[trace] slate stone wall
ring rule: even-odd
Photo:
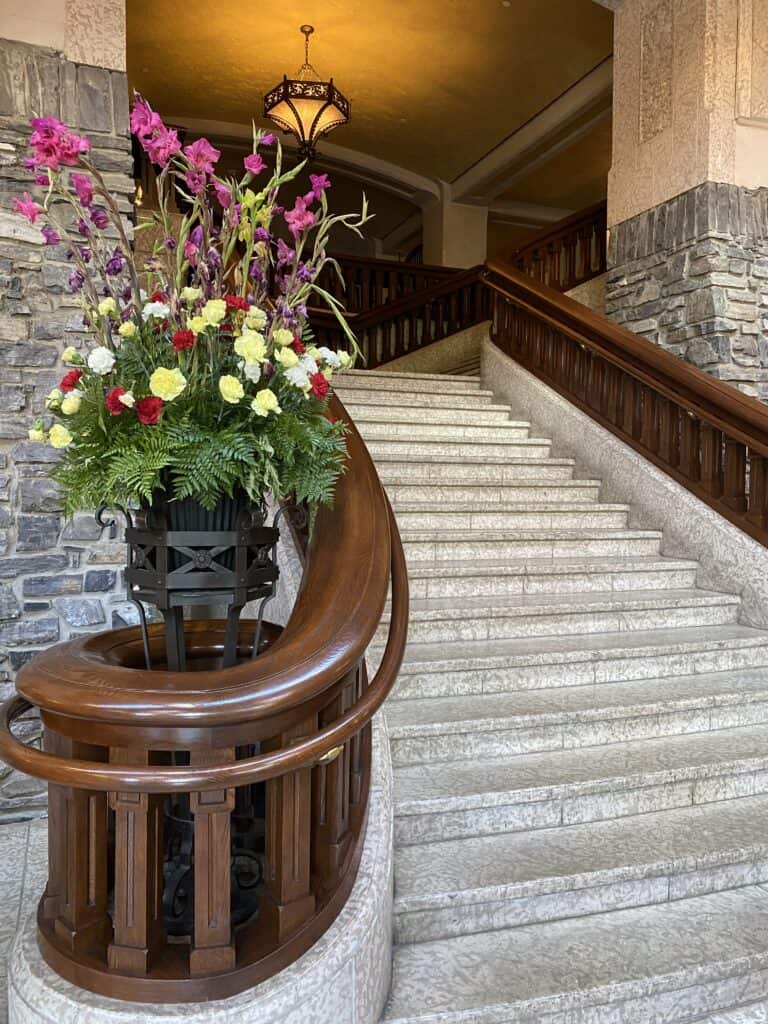
[[[750,190],[731,185],[708,182],[611,228],[606,287],[606,312],[615,320],[750,395],[768,401],[768,189]]]
[[[71,270],[64,247],[44,247],[39,231],[10,210],[12,197],[32,189],[31,176],[23,167],[31,115],[56,116],[90,136],[94,146],[92,157],[128,215],[132,193],[126,74],[73,63],[47,49],[0,39],[0,698],[12,692],[14,674],[35,652],[56,641],[136,620],[133,606],[125,602],[121,574],[125,545],[107,535],[89,515],[79,516],[67,524],[62,517],[60,495],[46,475],[56,454],[52,448],[26,440],[28,428],[41,412],[45,395],[64,374],[59,353],[68,345],[85,345],[78,299],[67,292],[67,280]],[[0,766],[0,819],[28,814],[46,806],[43,787]],[[33,720],[23,726],[27,735],[34,734],[39,726]]]

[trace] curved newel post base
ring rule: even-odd
[[[267,980],[236,995],[210,1003],[192,1002],[159,1006],[133,1001],[117,1001],[87,991],[56,974],[42,957],[37,941],[37,922],[33,916],[27,920],[14,945],[9,966],[9,1024],[80,1024],[84,1019],[97,1024],[279,1024],[378,1024],[390,984],[392,935],[392,825],[391,772],[388,743],[382,716],[378,716],[373,728],[373,758],[367,827],[357,876],[342,911],[326,931],[299,959]]]

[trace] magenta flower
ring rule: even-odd
[[[23,199],[15,198],[13,200],[14,210],[26,218],[33,225],[37,219],[43,212],[41,207],[32,200],[28,192],[24,192]]]
[[[38,166],[47,167],[54,171],[58,170],[61,165],[75,165],[81,154],[90,150],[91,144],[88,139],[70,132],[62,122],[54,118],[32,118],[31,123],[33,131],[29,141],[34,151],[34,158]]]
[[[183,253],[185,261],[188,261],[191,267],[196,267],[199,253],[199,249],[189,238],[184,244]]]
[[[267,166],[260,155],[256,153],[253,153],[244,158],[244,164],[245,170],[252,174],[257,175]]]
[[[296,238],[304,231],[309,229],[316,223],[317,219],[316,215],[311,211],[307,209],[307,204],[306,197],[296,197],[295,205],[293,209],[284,213],[284,218],[289,228],[290,233]]]
[[[167,128],[161,125],[152,137],[148,137],[140,140],[143,148],[149,157],[152,163],[165,168],[172,156],[176,155],[182,148],[176,130]]]
[[[90,206],[93,198],[93,184],[87,176],[77,173],[71,173],[71,183],[77,195],[79,202],[85,207]]]
[[[94,207],[90,214],[91,220],[95,227],[100,230],[104,230],[107,226],[109,222],[109,218],[106,210],[101,207]]]
[[[315,198],[315,199],[320,200],[324,191],[332,186],[327,174],[310,174],[310,180],[312,187],[311,191]]]
[[[159,115],[153,111],[139,93],[135,92],[135,98],[133,107],[130,113],[130,131],[141,139],[153,134],[158,129],[164,129],[165,127]]]
[[[185,173],[185,182],[188,188],[193,195],[198,195],[205,190],[206,182],[206,174],[200,171],[191,169]]]
[[[240,222],[241,218],[242,208],[241,204],[237,203],[232,207],[230,216],[233,226],[237,226]]]
[[[260,141],[260,145],[269,146],[275,143],[275,135],[272,133],[267,133],[261,137]]]
[[[33,171],[37,169],[39,165],[37,160],[32,157],[24,157],[22,161],[24,167],[28,170]]]
[[[41,233],[45,241],[45,244],[51,246],[55,246],[59,244],[61,240],[60,236],[53,228],[48,225],[44,225],[41,230]]]
[[[39,186],[47,187],[49,184],[49,177],[45,174],[38,174],[34,176],[34,183]]]
[[[214,165],[222,155],[206,138],[200,138],[193,143],[185,147],[183,151],[193,168],[204,173],[213,173]]]
[[[222,183],[215,181],[213,183],[213,189],[220,204],[225,209],[229,209],[232,201],[232,194],[230,189]]]

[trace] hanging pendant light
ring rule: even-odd
[[[317,140],[337,127],[348,122],[350,118],[350,103],[334,85],[332,78],[324,82],[309,61],[309,39],[314,30],[313,26],[304,24],[299,28],[305,39],[305,61],[293,79],[284,76],[282,82],[264,96],[264,115],[284,131],[295,135],[299,144],[299,152],[301,156],[311,160],[315,157]]]

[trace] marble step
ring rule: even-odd
[[[375,462],[380,454],[420,456],[443,458],[472,456],[483,459],[512,457],[542,459],[548,456],[552,444],[548,439],[507,437],[499,436],[499,431],[492,431],[486,439],[468,438],[458,438],[450,432],[428,437],[411,437],[392,436],[364,438],[369,452]]]
[[[399,408],[444,409],[447,403],[445,393],[428,391],[407,391],[368,386],[351,381],[344,383],[339,376],[333,378],[332,388],[347,410],[352,406],[368,406],[372,407],[392,405]],[[509,407],[496,402],[493,391],[469,384],[464,390],[451,392],[449,402],[451,408],[470,412],[484,410],[488,408],[504,408],[509,415]]]
[[[523,559],[558,559],[580,557],[638,557],[646,555],[658,556],[662,534],[657,531],[626,529],[544,529],[492,530],[482,537],[468,535],[466,530],[439,530],[429,529],[413,530],[400,528],[401,538],[409,564],[465,560],[492,563]]]
[[[588,686],[526,690],[516,693],[496,693],[388,702],[386,715],[394,764],[401,766],[462,759],[499,758],[549,750],[563,750],[626,741],[768,723],[768,666],[756,669],[610,683]]]
[[[394,454],[383,452],[376,456],[376,466],[380,479],[385,487],[392,478],[400,482],[428,483],[515,484],[521,481],[531,481],[538,483],[571,479],[575,468],[574,460],[548,457],[540,458],[521,458],[517,456],[490,458],[467,456],[463,457],[449,456],[430,458],[402,453]]]
[[[423,643],[494,640],[535,636],[541,637],[599,633],[613,633],[669,627],[713,626],[736,621],[740,604],[739,596],[688,588],[679,590],[631,591],[616,593],[502,595],[497,597],[441,598],[414,599],[410,604],[408,643]],[[373,642],[380,644],[386,640],[390,613],[386,608]]]
[[[663,904],[401,946],[395,949],[392,990],[382,1020],[388,1024],[616,1024],[683,1024],[719,1010],[768,997],[768,890],[760,884]]]
[[[451,402],[447,406],[443,397],[439,405],[426,407],[416,404],[412,405],[402,404],[399,398],[396,402],[377,404],[348,400],[343,403],[356,425],[372,422],[388,422],[446,424],[453,426],[461,424],[490,425],[502,425],[511,421],[511,414],[508,406],[495,404],[478,405],[474,406]]]
[[[442,440],[448,437],[456,441],[460,440],[497,443],[528,439],[530,427],[529,422],[508,420],[489,424],[477,425],[469,415],[465,423],[422,421],[403,419],[394,416],[388,420],[368,420],[355,418],[354,422],[361,435],[366,442],[383,439],[401,439],[430,440],[434,438]]]
[[[410,598],[538,593],[572,593],[680,588],[689,588],[695,586],[698,564],[693,561],[649,557],[640,559],[584,559],[532,560],[502,563],[451,561],[439,563],[412,563],[409,572]]]
[[[520,503],[509,502],[500,509],[496,503],[484,506],[469,506],[462,502],[444,502],[433,505],[427,501],[399,502],[393,506],[400,530],[417,530],[427,524],[435,530],[478,531],[517,529],[557,529],[598,528],[622,529],[628,527],[629,505],[577,501],[552,503],[544,501]]]
[[[768,792],[768,729],[762,725],[641,740],[633,740],[600,746],[522,755],[510,758],[444,762],[395,768],[394,774],[395,792],[395,840],[400,846],[509,832],[528,831],[624,817]]]
[[[395,862],[395,934],[397,943],[418,942],[667,902],[768,880],[768,796],[708,804],[562,828],[463,839],[400,848]]]
[[[729,1009],[714,1014],[696,1018],[691,1024],[768,1024],[768,996],[766,999],[756,1002],[751,1002],[747,1004],[740,1004],[737,1008]]]
[[[540,481],[522,480],[504,484],[491,482],[421,483],[398,477],[393,477],[383,482],[391,503],[424,502],[432,508],[461,503],[469,507],[491,508],[530,502],[597,502],[601,486],[600,480],[544,480]]]
[[[381,393],[390,392],[417,394],[422,393],[430,393],[441,397],[443,406],[457,395],[484,395],[493,396],[493,392],[482,388],[480,378],[474,375],[456,376],[425,374],[414,375],[363,371],[346,371],[334,377],[333,386],[343,401],[348,389],[372,391]]]
[[[576,636],[433,644],[410,643],[387,707],[400,700],[551,689],[559,691],[566,687],[592,687],[616,682],[742,670],[768,665],[768,631],[734,624],[710,628],[665,629],[590,636],[586,645]]]

